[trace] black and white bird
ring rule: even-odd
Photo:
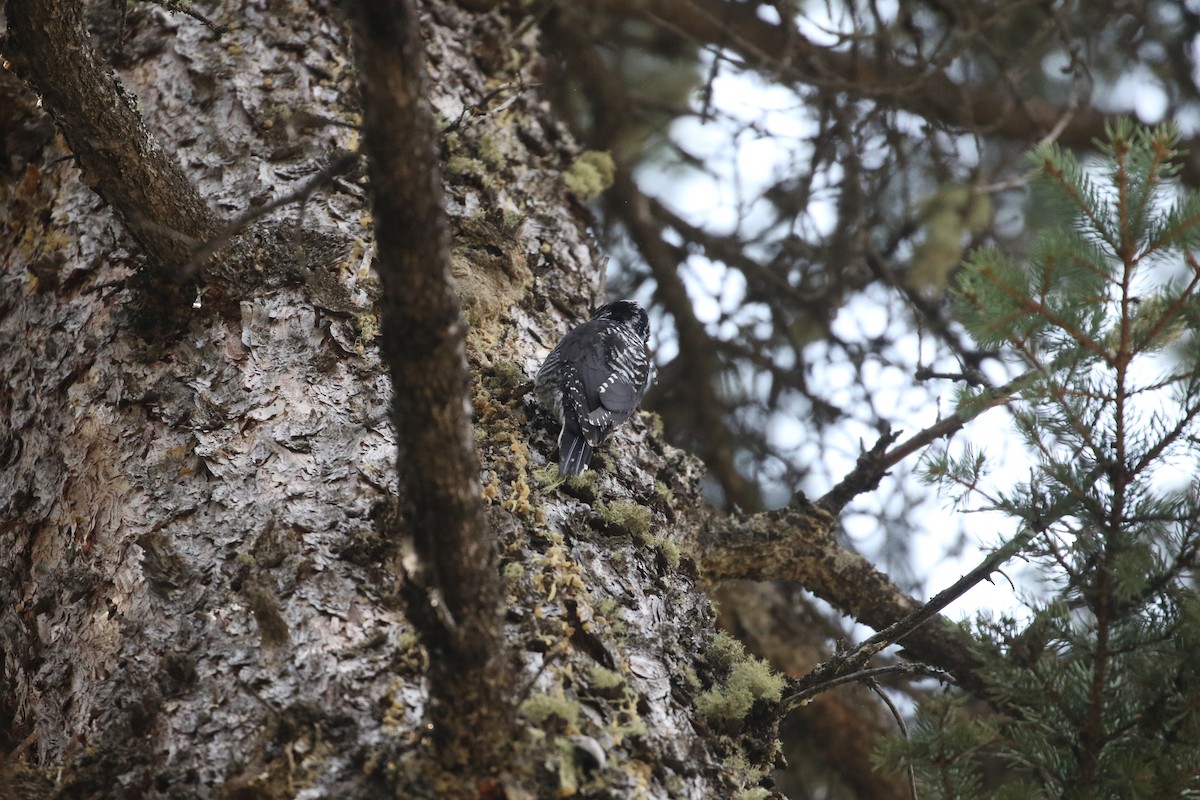
[[[570,331],[547,357],[536,377],[536,391],[540,404],[553,413],[561,425],[559,438],[560,474],[566,477],[578,475],[588,466],[593,450],[618,426],[632,416],[654,380],[655,369],[648,350],[649,324],[646,311],[634,301],[622,300],[598,307],[589,320]]]

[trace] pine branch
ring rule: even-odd
[[[886,430],[873,447],[860,456],[853,470],[815,503],[829,514],[838,514],[853,497],[875,488],[888,470],[906,458],[938,440],[952,435],[985,410],[1009,402],[1012,396],[1027,386],[1038,373],[1031,370],[1015,378],[1002,386],[990,391],[981,399],[923,430],[891,449],[887,449],[899,435]]]

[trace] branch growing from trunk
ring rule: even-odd
[[[145,125],[135,107],[136,102],[92,48],[79,0],[8,0],[5,11],[9,28],[2,47],[15,72],[41,97],[79,163],[85,182],[119,213],[129,231],[156,266],[156,275],[168,284],[178,284],[195,248],[217,234],[220,219],[209,209],[174,157],[163,149]]]
[[[900,639],[912,640],[916,631],[927,622],[939,618],[942,610],[983,580],[987,580],[1008,561],[1028,545],[1037,532],[1032,529],[1026,529],[986,557],[973,569],[948,588],[940,592],[923,606],[885,628],[852,649],[828,659],[798,681],[794,687],[795,694],[785,700],[785,705],[789,710],[797,707],[814,694],[833,687],[849,676],[864,668],[872,657]],[[977,680],[967,686],[977,686]]]
[[[425,94],[426,77],[419,19],[412,0],[345,0],[343,5],[352,25],[364,112],[363,137],[372,192],[381,284],[382,350],[393,380],[393,410],[398,437],[401,492],[407,502],[405,521],[421,566],[406,589],[409,616],[418,628],[430,657],[431,721],[443,765],[468,765],[483,772],[500,764],[511,737],[512,703],[499,616],[501,590],[495,552],[487,535],[468,398],[469,378],[465,354],[466,328],[452,284],[449,253],[449,229],[444,209],[434,119]]]
[[[795,582],[853,618],[880,631],[918,611],[923,606],[894,584],[859,553],[839,545],[832,532],[837,519],[818,505],[804,502],[786,509],[743,517],[730,516],[712,522],[700,532],[697,549],[702,570],[710,579],[746,578]],[[948,671],[965,689],[977,691],[983,687],[975,671],[979,664],[970,651],[968,636],[938,615],[936,623],[923,625],[908,633],[903,643],[911,656]]]

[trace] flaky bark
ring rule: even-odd
[[[421,7],[450,223],[454,278],[470,324],[467,342],[489,535],[502,554],[506,639],[518,670],[510,688],[524,702],[510,737],[517,749],[491,784],[440,771],[428,745],[429,683],[455,680],[436,648],[424,649],[394,588],[397,495],[418,507],[447,480],[470,526],[472,474],[440,474],[406,447],[403,482],[396,469],[397,443],[429,426],[414,416],[391,426],[392,376],[379,345],[456,356],[453,321],[436,303],[401,314],[403,296],[384,301],[380,340],[373,222],[379,232],[381,272],[394,268],[395,250],[444,242],[437,228],[386,230],[392,211],[369,215],[359,173],[261,220],[263,246],[235,265],[243,274],[288,276],[275,282],[247,281],[232,304],[226,286],[203,272],[196,304],[183,304],[165,336],[130,280],[139,263],[122,218],[97,199],[61,142],[40,142],[5,182],[0,219],[15,245],[0,254],[0,372],[11,391],[0,403],[0,709],[0,796],[218,796],[411,797],[463,792],[555,797],[589,784],[613,796],[729,797],[773,762],[774,718],[762,702],[742,721],[709,724],[692,707],[698,693],[722,688],[730,668],[711,657],[712,610],[675,546],[699,501],[695,463],[661,447],[641,418],[621,430],[584,484],[549,493],[538,478],[554,439],[500,391],[532,373],[552,342],[601,294],[600,260],[589,244],[586,216],[564,190],[562,174],[579,153],[537,92],[541,58],[536,30],[515,19],[430,0]],[[218,42],[205,28],[148,4],[131,6],[117,43],[106,39],[150,129],[175,148],[189,178],[214,207],[235,217],[293,193],[356,145],[361,97],[346,35],[329,3],[227,3],[205,11],[231,31]],[[465,415],[466,396],[439,393],[396,403],[413,415],[450,406]],[[456,379],[397,368],[397,394]],[[491,605],[477,583],[433,586],[485,609]],[[329,261],[293,258],[288,243],[328,242]],[[452,420],[444,429],[462,452],[463,429]],[[426,182],[410,188],[433,204],[437,191]]]

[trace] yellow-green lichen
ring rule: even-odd
[[[626,737],[643,736],[648,735],[648,728],[645,722],[640,718],[632,718],[629,721],[612,725],[608,727],[608,731],[613,740],[614,744],[619,746]]]
[[[759,787],[752,787],[739,790],[733,795],[733,800],[766,800],[771,797],[771,792],[765,788]]]
[[[524,370],[516,361],[501,359],[495,362],[493,369],[497,389],[502,391],[511,392],[523,384],[528,380]]]
[[[563,696],[536,695],[522,702],[519,709],[522,716],[533,725],[542,726],[552,717],[556,717],[564,722],[571,728],[577,728],[580,710],[578,703]]]
[[[380,333],[379,318],[373,313],[353,313],[352,317],[358,334],[354,344],[356,352],[360,355],[364,354],[367,346],[371,345],[378,337]]]
[[[710,662],[718,669],[724,671],[731,670],[733,666],[746,658],[744,646],[739,640],[725,632],[719,630],[707,649],[707,655]]]
[[[709,721],[733,721],[745,718],[757,701],[779,702],[786,683],[782,677],[774,673],[766,662],[754,657],[749,657],[741,663],[735,664],[725,685],[707,690],[696,697],[695,706],[699,714]]]
[[[608,504],[601,505],[596,508],[602,519],[609,524],[634,536],[645,537],[649,532],[651,528],[652,515],[649,509],[641,505],[629,502],[616,501]]]
[[[493,190],[498,189],[498,183],[490,167],[481,160],[464,156],[451,156],[446,162],[446,170],[448,174],[455,176],[471,177],[477,180],[479,185],[486,189]]]
[[[613,185],[615,173],[615,164],[610,153],[603,151],[586,151],[574,162],[564,175],[564,182],[570,192],[580,199],[588,199],[598,195]]]
[[[557,463],[548,463],[542,467],[531,470],[531,475],[540,486],[545,487],[556,485],[561,483],[558,467]]]
[[[695,669],[689,664],[684,664],[678,671],[676,676],[691,694],[699,691],[702,685],[700,680],[696,673]]]
[[[498,169],[505,165],[506,159],[497,141],[494,137],[485,135],[480,138],[478,151],[481,159],[487,164],[493,168]]]
[[[600,665],[596,664],[589,668],[586,680],[589,686],[594,689],[605,690],[609,690],[618,688],[624,685],[624,679],[620,673],[606,668]]]
[[[575,746],[570,740],[564,737],[557,737],[555,741],[555,749],[559,780],[559,797],[570,797],[578,792],[580,780],[580,771],[575,759]]]
[[[446,170],[449,174],[456,175],[478,175],[485,171],[485,166],[481,161],[465,156],[451,156],[446,162]]]
[[[754,792],[758,787],[754,785],[760,783],[768,774],[767,770],[761,767],[752,765],[743,752],[739,751],[730,754],[725,760],[724,765],[726,773],[737,777],[743,787],[740,791]],[[750,798],[758,795],[750,794]],[[735,794],[735,798],[742,795]]]
[[[648,542],[651,546],[656,547],[663,556],[668,566],[672,569],[678,569],[681,559],[681,552],[678,544],[673,540],[667,537],[660,537],[657,536],[649,538]]]
[[[664,423],[661,415],[653,412],[642,412],[643,416],[647,417],[650,425],[651,432],[655,437],[660,439],[664,437]]]

